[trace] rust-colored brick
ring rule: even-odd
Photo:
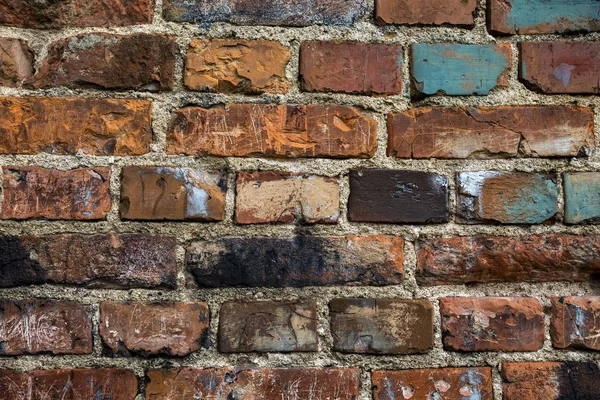
[[[541,348],[545,339],[544,317],[541,305],[536,299],[511,297],[507,298],[440,298],[440,312],[442,320],[442,327],[443,343],[446,350],[457,351],[535,351]]]
[[[208,346],[209,312],[207,303],[193,302],[172,302],[158,303],[136,302],[127,303],[103,302],[100,306],[100,334],[109,352],[122,355],[138,354],[143,356],[161,354],[177,356],[183,356]]]
[[[375,5],[376,13],[375,17],[377,22],[381,24],[426,25],[449,25],[474,26],[474,17],[477,7],[477,0],[448,0],[441,2],[437,0],[376,0]]]
[[[343,42],[343,43],[307,41],[302,43],[300,59],[300,74],[303,90],[311,92],[341,92],[353,94],[382,94],[387,95],[398,94],[402,93],[402,46],[394,45]]]
[[[594,296],[586,297],[555,297],[551,299],[552,309],[551,335],[553,346],[560,349],[570,348],[579,349],[600,350],[600,297]]]
[[[18,301],[5,300],[0,302],[0,355],[7,355],[14,356],[28,354],[50,353],[55,354],[91,354],[93,346],[91,315],[88,308],[77,303],[69,301],[50,301],[30,300]]]
[[[33,73],[33,67],[34,57],[32,52],[24,41],[17,39],[0,37],[0,86],[17,87],[25,80],[31,77]]]
[[[3,197],[1,219],[38,219],[42,218],[56,220],[64,219],[85,220],[102,220],[110,210],[111,202],[109,190],[110,176],[110,168],[102,167],[90,169],[85,168],[65,171],[35,167],[3,167]]]
[[[172,154],[229,156],[240,157],[247,156],[288,157],[367,158],[374,155],[376,148],[377,123],[372,117],[355,108],[346,106],[306,105],[293,106],[289,105],[233,104],[221,108],[207,109],[197,107],[186,107],[175,112],[167,136],[167,153]]]
[[[291,57],[291,52],[277,41],[230,39],[200,39],[191,41],[187,54],[184,79],[186,87],[193,90],[221,92],[262,93],[287,93],[291,85],[285,76],[285,69]]]

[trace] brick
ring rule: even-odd
[[[598,17],[600,6],[596,0],[583,0],[575,2],[568,0],[491,0],[488,4],[488,29],[494,34],[532,34],[600,31],[600,21]]]
[[[165,0],[163,16],[167,21],[212,23],[217,22],[226,22],[239,25],[270,25],[293,26],[328,25],[349,25],[355,22],[366,13],[365,5],[359,0],[307,0],[300,3],[294,0],[264,0],[259,3],[252,0],[199,0],[192,2],[184,0]]]
[[[236,220],[237,224],[276,223],[337,223],[340,213],[340,189],[338,180],[320,176],[278,172],[240,172],[237,177],[236,188]]]
[[[300,55],[300,77],[303,91],[312,92],[340,92],[352,94],[377,95],[387,95],[400,94],[403,88],[402,77],[402,47],[398,45],[390,45],[366,43],[306,41],[302,43]]]
[[[154,2],[150,0],[137,0],[125,2],[118,0],[90,0],[83,2],[76,0],[65,0],[58,2],[32,2],[28,0],[0,0],[0,25],[36,29],[54,29],[63,27],[122,26],[152,23],[154,11]]]
[[[266,301],[232,301],[222,305],[219,318],[219,351],[224,353],[245,352],[318,352],[317,317],[317,309],[314,301],[288,301],[284,302]]]
[[[246,400],[259,399],[277,399],[281,398],[323,400],[333,399],[346,400],[358,399],[360,373],[358,369],[301,368],[297,369],[238,368],[222,369],[176,369],[147,371],[146,376],[148,382],[146,388],[146,399],[177,400],[185,398],[191,393],[200,393],[200,398],[216,398]]]
[[[493,89],[497,87],[507,87],[511,61],[511,44],[482,45],[448,44],[438,43],[436,44],[412,44],[411,49],[411,87],[413,96],[417,98],[438,94],[455,95],[486,95]]]
[[[111,207],[111,200],[109,191],[110,177],[110,169],[106,167],[84,168],[65,171],[33,167],[3,167],[3,197],[1,219],[19,219],[82,220],[100,220],[105,218]]]
[[[502,367],[504,400],[539,400],[586,399],[593,400],[597,399],[600,392],[600,370],[597,364],[592,362],[504,362]]]
[[[398,284],[402,281],[404,272],[403,239],[391,236],[343,237],[328,237],[296,236],[287,238],[254,237],[250,238],[234,237],[194,243],[187,248],[186,263],[201,287],[297,287],[338,285],[371,286],[382,286]]]
[[[29,372],[21,372],[9,370],[0,370],[0,400],[47,400],[51,399],[80,400],[94,400],[98,399],[115,400],[134,400],[138,392],[138,382],[134,373],[126,369],[63,369],[59,370],[37,370]]]
[[[563,174],[563,178],[565,199],[565,215],[564,219],[566,224],[596,224],[600,223],[600,173],[592,172],[583,172],[579,173],[567,173]]]
[[[209,312],[207,303],[195,302],[169,302],[159,303],[137,302],[124,303],[110,302],[102,302],[100,306],[100,323],[99,330],[107,353],[112,354],[127,355],[136,354],[145,356],[161,354],[176,356],[184,356],[198,350],[202,347],[208,348]]]
[[[306,105],[292,106],[286,105],[236,104],[231,104],[222,108],[206,109],[198,107],[186,107],[175,112],[167,136],[167,154],[208,155],[231,157],[255,156],[264,157],[317,157],[340,158],[368,158],[374,155],[376,148],[377,123],[372,117],[356,108],[346,106]]]
[[[31,80],[31,85],[36,88],[49,88],[57,86],[72,88],[81,88],[154,91],[169,90],[173,88],[176,45],[173,36],[141,33],[128,35],[115,35],[104,33],[90,33],[59,40],[50,44],[47,57]]]
[[[375,18],[378,24],[425,25],[445,25],[474,26],[474,18],[477,8],[477,0],[449,0],[442,3],[435,0],[375,0]]]
[[[27,354],[51,353],[55,355],[62,354],[91,354],[93,349],[92,326],[90,310],[86,307],[71,301],[13,300],[0,301],[0,355],[17,356]]]
[[[478,351],[536,351],[542,348],[545,337],[545,331],[544,316],[541,305],[536,299],[515,297],[495,298],[440,298],[440,311],[442,323],[442,331],[443,345],[446,350],[467,352]]]
[[[428,107],[411,109],[401,113],[389,114],[387,119],[389,140],[387,154],[392,157],[421,159],[425,158],[458,159],[475,158],[562,157],[589,156],[595,147],[594,140],[593,112],[590,108],[569,106],[499,106],[495,107]]]
[[[333,347],[335,351],[347,353],[380,354],[405,354],[424,353],[433,348],[434,339],[433,328],[433,306],[429,301],[421,300],[354,299],[335,299],[330,302],[331,322],[331,328],[333,339]]]
[[[521,42],[519,46],[520,50],[520,61],[519,76],[523,83],[530,89],[544,93],[553,94],[600,94],[600,43],[594,42]]]
[[[517,224],[539,224],[553,220],[558,210],[558,188],[555,175],[531,173],[486,171],[482,172],[467,172],[457,174],[457,218],[458,222],[467,224],[486,223]]]
[[[120,211],[122,219],[139,220],[176,220],[220,221],[224,220],[227,177],[226,171],[219,171],[213,172],[195,168],[125,166],[123,170],[121,185],[121,194]]]
[[[191,90],[232,93],[247,93],[251,94],[270,93],[282,94],[288,92],[291,86],[285,75],[286,67],[291,57],[291,52],[280,43],[275,41],[231,39],[198,39],[191,42],[187,52],[185,70],[184,82],[187,88]]]
[[[437,174],[418,171],[394,170],[352,170],[350,174],[350,195],[348,203],[348,217],[350,221],[363,222],[412,223],[418,224],[447,222],[449,218],[448,191],[448,181],[446,177]]]
[[[600,342],[599,338],[600,328],[600,297],[589,296],[587,297],[551,297],[552,309],[551,335],[553,347],[561,349],[571,348],[575,349],[600,350]]]
[[[394,371],[390,370],[373,371],[372,375],[373,391],[373,398],[381,400],[410,399],[436,399],[459,400],[473,399],[482,400],[493,400],[491,368],[487,367],[473,367],[467,368],[419,369]]]
[[[33,70],[34,56],[32,51],[24,41],[12,38],[0,37],[0,86],[15,87],[19,87],[23,81],[30,78],[33,74]],[[2,6],[0,3],[0,10]]]
[[[534,235],[515,238],[501,237],[458,237],[441,239],[421,240],[417,242],[417,280],[419,284],[428,286],[433,285],[506,282],[551,282],[555,281],[582,282],[600,279],[600,236],[546,235]]]
[[[63,234],[43,237],[25,236],[21,237],[9,236],[0,236],[0,274],[3,278],[0,282],[0,288],[48,283],[82,285],[93,287],[116,288],[140,288],[165,287],[172,288],[176,286],[177,269],[176,262],[176,239],[171,237],[143,234],[108,234],[94,235]]]
[[[34,154],[46,152],[53,154],[77,154],[81,153],[100,156],[142,155],[149,152],[152,139],[152,130],[151,101],[144,100],[77,98],[8,97],[0,98],[0,154]]]

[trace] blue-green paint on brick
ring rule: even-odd
[[[570,224],[593,223],[600,223],[600,173],[596,172],[585,172],[583,173],[566,173],[563,175],[564,181],[565,203],[565,223]]]
[[[546,24],[552,25],[557,32],[572,31],[580,31],[598,30],[600,15],[600,0],[510,0],[511,7],[506,19],[506,24],[514,28],[516,32],[533,29],[539,25]]]
[[[558,210],[558,188],[555,182],[538,174],[534,174],[530,179],[529,183],[530,187],[524,188],[520,197],[513,198],[511,202],[507,202],[505,208],[506,217],[508,223],[523,224],[537,224],[542,223],[555,216]]]

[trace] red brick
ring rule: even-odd
[[[106,155],[139,155],[149,152],[152,140],[151,115],[151,102],[146,100],[74,98],[10,97],[0,98],[0,154],[35,154],[45,152],[53,154],[73,154],[82,153],[101,156]]]
[[[594,139],[593,111],[589,108],[570,106],[502,106],[498,107],[430,107],[411,109],[402,113],[388,115],[388,155],[400,158],[431,158],[454,159],[477,158],[550,157],[570,157],[590,155],[595,146]]]
[[[147,372],[146,399],[151,400],[181,400],[191,393],[201,393],[201,398],[222,398],[242,400],[263,399],[276,399],[285,398],[298,399],[327,400],[331,399],[350,400],[358,398],[360,372],[356,369],[325,369],[313,368],[291,369],[256,369],[246,368],[224,369],[184,369],[156,370]]]
[[[303,90],[311,92],[341,92],[353,94],[382,94],[389,95],[402,93],[402,46],[394,45],[344,42],[346,43],[307,41],[302,44],[300,56],[300,76]]]
[[[448,0],[441,2],[437,0],[375,0],[375,6],[376,12],[375,17],[377,22],[381,24],[427,25],[449,25],[474,26],[474,17],[477,7],[477,0]]]
[[[102,302],[100,306],[100,334],[109,352],[122,355],[139,354],[143,356],[161,354],[177,356],[184,356],[198,350],[202,347],[208,347],[209,312],[207,303],[195,302],[174,302],[158,303],[136,302],[126,303]]]
[[[545,338],[544,317],[541,305],[536,299],[528,298],[506,297],[508,298],[440,298],[440,312],[442,320],[442,332],[444,349],[454,351],[535,351],[541,349]]]
[[[32,51],[24,41],[17,39],[0,37],[0,86],[17,87],[25,80],[31,77],[33,73],[33,68],[34,56]],[[0,3],[0,8],[2,7]]]
[[[175,112],[167,136],[167,154],[231,156],[238,157],[247,156],[292,157],[366,158],[374,156],[376,148],[377,123],[372,117],[352,107],[344,106],[310,105],[291,106],[286,105],[236,104],[231,104],[222,108],[206,109],[198,107],[186,107]]]
[[[555,297],[551,299],[552,307],[552,312],[551,335],[553,346],[560,349],[570,348],[579,349],[600,350],[600,297],[596,296],[589,296],[587,297]]]
[[[3,185],[2,219],[50,219],[99,220],[105,218],[111,207],[111,200],[109,191],[110,177],[110,168],[102,167],[90,169],[85,168],[65,171],[35,167],[3,167],[4,178]]]
[[[14,356],[28,354],[50,353],[55,354],[90,354],[93,348],[92,327],[90,311],[87,307],[70,301],[12,300],[0,301],[0,354]]]

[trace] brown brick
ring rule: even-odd
[[[138,382],[134,373],[126,369],[63,369],[61,370],[37,370],[29,372],[22,372],[7,370],[0,370],[0,400],[81,400],[103,399],[118,400],[134,400],[138,392]]]
[[[351,299],[335,299],[330,302],[331,324],[334,350],[347,353],[386,354],[402,354],[425,353],[433,347],[433,307],[429,301],[421,300]]]
[[[375,5],[376,13],[375,17],[377,22],[381,24],[427,25],[449,25],[474,26],[474,17],[477,7],[477,0],[447,0],[443,2],[436,0],[376,0]]]
[[[240,172],[237,177],[236,188],[236,223],[241,224],[250,224],[275,222],[280,223],[337,223],[340,213],[340,192],[339,183],[336,179],[319,176],[277,172]]]
[[[549,235],[535,235],[516,238],[500,237],[459,237],[417,241],[417,281],[422,285],[435,285],[502,282],[547,282],[558,281],[583,282],[600,278],[600,236]]]
[[[0,302],[0,354],[14,356],[28,354],[50,353],[55,354],[91,354],[93,349],[92,328],[90,310],[86,307],[70,301],[12,300],[5,300]]]
[[[440,298],[440,311],[442,322],[442,332],[444,348],[451,351],[538,351],[543,345],[545,334],[544,316],[541,305],[536,299],[515,297],[497,298]]]
[[[388,155],[400,158],[431,158],[454,159],[477,158],[532,157],[564,157],[589,156],[595,147],[594,138],[593,112],[590,108],[570,106],[501,106],[497,107],[430,107],[411,109],[402,113],[388,115]]]
[[[280,43],[275,41],[231,39],[198,39],[191,42],[187,54],[184,79],[187,89],[216,92],[237,92],[254,94],[265,93],[287,93],[291,86],[285,75],[285,69],[291,57],[291,52]]]
[[[224,220],[227,175],[225,171],[211,172],[200,169],[169,167],[151,167],[127,166],[123,168],[120,211],[122,219],[141,220],[183,220],[220,221]]]
[[[469,399],[486,400],[493,400],[491,368],[487,367],[474,367],[468,368],[420,369],[391,371],[376,371],[372,372],[373,398],[380,400],[413,399],[417,400],[424,399],[463,400]]]
[[[146,387],[146,398],[150,400],[179,400],[192,393],[202,393],[201,398],[222,398],[242,400],[263,399],[278,399],[283,398],[300,399],[309,398],[313,400],[326,400],[330,399],[351,400],[358,398],[360,372],[356,369],[337,369],[315,368],[289,369],[261,369],[241,368],[223,369],[177,369],[148,371],[146,375],[149,382]]]
[[[600,43],[594,42],[523,42],[519,44],[520,50],[520,67],[519,76],[528,88],[544,93],[555,94],[595,94],[600,93]]]
[[[0,154],[35,154],[45,152],[53,154],[73,154],[82,153],[101,156],[106,155],[139,155],[149,152],[152,140],[151,115],[151,102],[146,100],[104,99],[86,98],[0,97]]]
[[[115,35],[103,33],[90,33],[59,40],[50,44],[48,55],[32,79],[31,84],[36,88],[48,88],[56,86],[62,86],[70,88],[82,88],[155,91],[168,90],[173,88],[176,45],[173,37],[165,35],[140,33],[128,35]]]
[[[311,92],[341,92],[353,94],[382,94],[387,95],[398,94],[402,93],[402,47],[398,45],[393,45],[343,42],[345,43],[307,41],[302,43],[300,58],[300,76],[303,90]]]
[[[222,305],[219,318],[219,351],[227,353],[240,352],[313,352],[318,351],[317,318],[317,310],[314,301],[306,302],[242,301],[232,301]]]
[[[196,302],[172,302],[158,303],[136,302],[126,303],[102,302],[100,306],[100,334],[108,352],[122,355],[139,354],[144,356],[160,354],[179,356],[184,356],[198,350],[202,347],[208,348],[209,311],[206,303]]]
[[[236,104],[231,104],[222,108],[206,109],[198,107],[186,107],[175,112],[167,136],[167,154],[232,156],[236,157],[245,156],[293,157],[365,158],[372,157],[376,149],[377,123],[372,117],[352,107],[344,106],[310,105],[291,106],[286,105]]]
[[[553,346],[560,349],[572,348],[579,349],[600,350],[600,297],[589,296],[587,297],[555,297],[551,299],[552,307],[552,312],[551,335]]]
[[[110,178],[110,169],[106,167],[99,167],[91,169],[84,168],[65,171],[35,167],[3,167],[3,197],[1,219],[51,219],[97,220],[104,219],[110,210],[111,202],[109,190]]]
[[[92,236],[73,234],[63,234],[44,237],[25,236],[21,237],[7,236],[0,236],[0,287],[12,287],[48,283],[84,285],[94,287],[119,288],[130,288],[141,287],[146,288],[163,286],[172,288],[176,286],[177,269],[176,260],[176,240],[172,237],[143,234],[105,234]]]
[[[34,56],[32,51],[24,41],[17,39],[0,37],[0,86],[17,87],[25,80],[31,77],[33,73],[33,68]],[[0,10],[2,6],[0,2]]]

